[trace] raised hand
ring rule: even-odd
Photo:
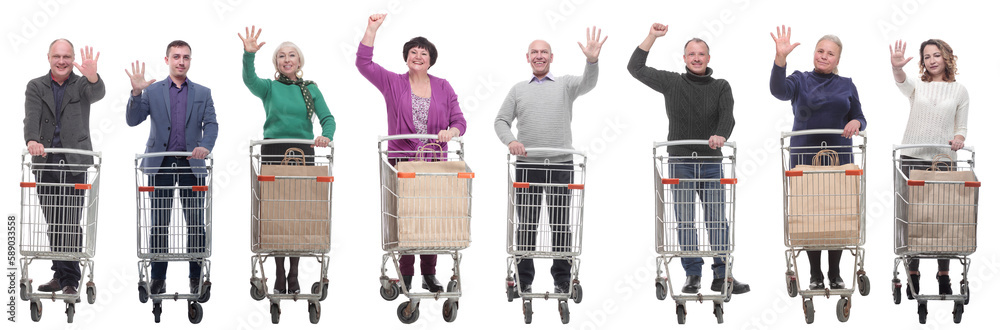
[[[244,39],[243,35],[238,33],[238,35],[243,42],[245,51],[252,53],[256,53],[266,42],[257,43],[257,39],[261,33],[262,29],[256,29],[255,25],[249,28],[245,29],[247,37]],[[256,34],[254,34],[254,30],[256,30]]]
[[[143,90],[151,84],[157,80],[153,79],[147,81],[144,79],[145,75],[145,63],[143,62],[140,69],[139,61],[137,61],[131,65],[132,69],[131,74],[128,69],[124,70],[130,79],[132,88],[132,95],[137,96],[141,94]]]
[[[787,58],[788,54],[801,44],[797,42],[793,44],[790,43],[791,27],[786,28],[783,24],[780,28],[776,28],[777,36],[773,33],[770,34],[774,40],[776,49],[775,62],[778,66],[784,67],[786,63],[785,59]]]
[[[386,18],[387,14],[374,14],[369,17],[368,24],[367,26],[368,30],[374,31],[378,29],[382,24]]]
[[[593,28],[587,28],[587,42],[586,46],[578,41],[578,44],[586,57],[589,63],[597,63],[601,48],[608,37],[606,35],[603,40],[597,41],[600,39],[601,31],[594,26]]]
[[[651,27],[649,33],[650,35],[658,38],[659,37],[665,36],[668,30],[668,25],[666,25],[658,23],[654,23]]]
[[[906,43],[901,41],[902,40],[897,40],[895,44],[895,49],[890,44],[890,59],[893,69],[900,69],[908,63],[914,57],[905,58]]]
[[[77,70],[92,83],[96,83],[98,81],[97,68],[97,63],[100,53],[98,52],[95,57],[92,47],[86,46],[80,49],[81,57],[81,63],[73,63]]]

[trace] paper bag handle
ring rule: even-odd
[[[954,168],[954,161],[949,155],[945,154],[939,154],[935,155],[930,168],[929,171],[951,171],[952,168]],[[938,164],[946,166],[945,169],[941,169]],[[947,162],[942,160],[947,159]]]
[[[305,165],[305,154],[303,150],[299,148],[292,147],[287,149],[284,154],[285,157],[281,160],[281,165],[293,165],[300,166]],[[297,151],[298,155],[295,154]]]
[[[821,165],[820,161],[821,157],[825,157],[830,160],[830,166],[840,166],[839,156],[835,150],[825,149],[818,152],[814,156],[812,161],[812,165],[817,166]]]

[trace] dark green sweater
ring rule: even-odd
[[[243,59],[243,81],[251,92],[262,100],[265,112],[264,138],[287,139],[314,139],[312,122],[311,118],[306,118],[307,110],[300,87],[294,85],[288,85],[269,79],[261,79],[256,75],[254,65],[255,53],[244,52]],[[316,109],[315,114],[322,126],[322,135],[332,140],[336,125],[334,118],[326,104],[322,94],[315,83],[308,86]]]
[[[733,113],[734,102],[730,85],[726,80],[711,78],[712,69],[708,67],[705,76],[695,75],[689,71],[683,74],[655,69],[645,65],[648,53],[637,47],[628,64],[628,70],[631,75],[646,85],[664,95],[668,124],[668,140],[706,140],[713,135],[722,136],[728,140],[735,125]],[[706,145],[699,146],[669,146],[667,152],[673,155],[689,155],[695,151],[701,156],[721,156],[721,149],[712,150]]]

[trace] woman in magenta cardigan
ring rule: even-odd
[[[446,80],[429,75],[426,71],[436,62],[437,52],[433,44],[422,37],[417,37],[404,44],[403,55],[409,71],[404,74],[397,74],[389,71],[372,61],[375,33],[384,21],[387,14],[377,14],[369,17],[367,28],[357,53],[356,65],[361,74],[383,94],[386,103],[388,134],[437,134],[439,143],[446,144],[451,138],[464,135],[466,128],[466,121],[459,107],[458,98],[450,84]],[[435,276],[437,255],[421,255],[421,272],[423,276],[423,288],[433,292],[441,291],[441,286]],[[389,141],[388,151],[414,151],[431,141],[417,139]],[[403,255],[400,260],[400,270],[407,288],[411,288],[410,284],[414,273],[414,255]]]

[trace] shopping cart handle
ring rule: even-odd
[[[654,142],[654,148],[657,148],[665,146],[690,145],[708,145],[710,140],[675,140],[673,141],[668,141]],[[732,148],[736,148],[736,143],[727,141],[723,145]]]
[[[582,156],[586,156],[586,152],[573,149],[553,148],[538,147],[534,148],[525,148],[525,152],[527,153],[530,158],[532,152],[551,152],[559,154],[574,154]]]
[[[389,141],[390,140],[413,139],[419,139],[436,140],[439,136],[435,134],[398,134],[400,135],[379,136],[379,142]],[[456,137],[452,137],[450,141],[459,142],[463,142],[463,136],[458,136]]]
[[[313,145],[315,141],[310,139],[268,139],[264,140],[250,140],[251,146],[262,145],[283,143],[292,144],[304,144]],[[329,147],[333,148],[334,141],[331,140],[329,143]]]
[[[152,153],[136,154],[136,159],[140,159],[158,157],[167,157],[171,156],[180,157],[190,157],[192,154],[192,152],[179,152],[176,151],[172,152],[156,152]],[[210,152],[204,159],[210,159],[214,156]]]
[[[843,134],[843,129],[810,129],[808,130],[803,130],[788,132],[782,132],[782,138],[790,137],[794,136],[811,135],[829,134],[830,135],[839,135]],[[866,131],[860,131],[857,136],[865,137],[867,136]]]
[[[933,148],[950,149],[952,145],[944,144],[909,144],[899,145],[893,144],[893,150],[909,149],[916,148]],[[971,152],[975,152],[975,147],[966,145],[960,150],[965,150]]]
[[[101,157],[102,153],[98,151],[92,151],[79,149],[65,148],[44,148],[45,153],[70,154],[77,154],[91,156]],[[28,154],[28,150],[23,148],[22,154],[24,155]]]

